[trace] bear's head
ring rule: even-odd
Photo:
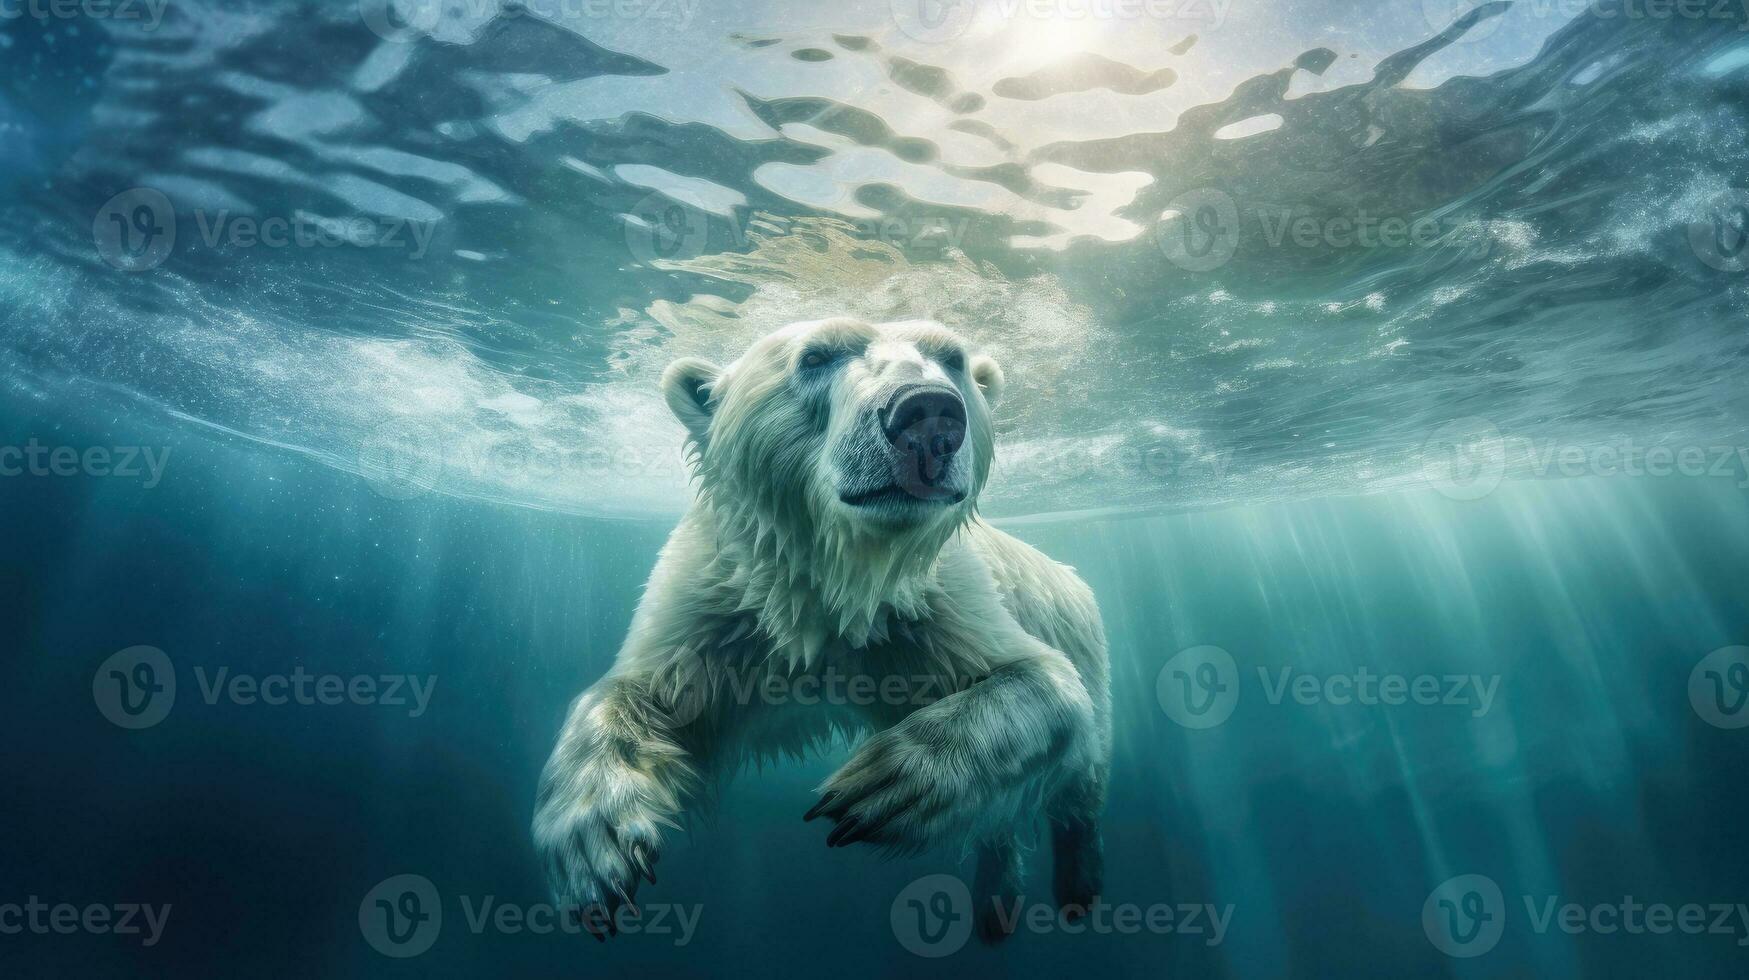
[[[937,323],[914,321],[879,324],[839,318],[795,324],[764,337],[726,369],[692,357],[670,364],[661,381],[666,401],[688,430],[700,502],[712,510],[720,533],[772,550],[763,556],[804,574],[833,601],[850,599],[845,590],[886,593],[934,555],[957,528],[973,515],[993,459],[991,408],[1003,387],[1003,372],[991,358],[975,353],[964,339]]]

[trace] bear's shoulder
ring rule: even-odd
[[[1080,655],[1103,651],[1105,644],[1103,626],[1093,591],[1070,566],[1055,561],[1036,548],[979,520],[968,525],[963,535],[966,548],[980,559],[995,583],[1004,607],[1026,632],[1080,661]]]

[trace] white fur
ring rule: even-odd
[[[726,370],[689,358],[663,375],[664,396],[690,433],[697,499],[664,547],[613,669],[575,703],[542,778],[533,834],[561,904],[606,912],[592,923],[609,932],[612,909],[632,899],[640,873],[651,881],[662,833],[707,788],[752,759],[799,754],[839,736],[866,739],[826,784],[820,810],[843,833],[891,852],[970,843],[980,850],[979,886],[994,899],[1019,887],[1015,829],[1043,814],[1054,826],[1059,902],[1087,902],[1099,887],[1098,816],[1110,750],[1108,676],[1104,635],[1092,594],[1072,571],[977,519],[975,506],[993,457],[991,410],[1004,381],[1000,368],[941,326],[923,321],[875,325],[842,319],[793,325],[763,339]],[[965,401],[965,440],[954,461],[965,499],[892,512],[854,508],[839,498],[887,452],[871,419],[889,393],[906,384],[950,385]],[[863,677],[913,694],[867,704],[794,694],[836,676]],[[802,358],[825,349],[838,353],[829,370],[807,368]],[[990,917],[980,907],[980,929],[991,939]]]

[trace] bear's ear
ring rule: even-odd
[[[664,372],[661,381],[662,392],[669,407],[695,438],[703,438],[710,422],[712,407],[710,403],[711,389],[721,375],[721,368],[699,358],[682,358],[670,364]]]
[[[986,403],[993,408],[999,400],[1005,381],[1004,373],[998,364],[988,356],[978,354],[970,361],[970,377],[976,382],[982,391]]]

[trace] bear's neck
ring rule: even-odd
[[[759,630],[797,666],[809,665],[824,646],[839,641],[855,649],[885,640],[895,622],[915,622],[928,618],[938,590],[937,565],[941,549],[957,528],[957,524],[905,533],[876,533],[852,527],[817,527],[807,520],[778,521],[746,510],[728,512],[701,500],[701,518],[709,524],[717,545],[713,583],[738,610],[756,616]]]

